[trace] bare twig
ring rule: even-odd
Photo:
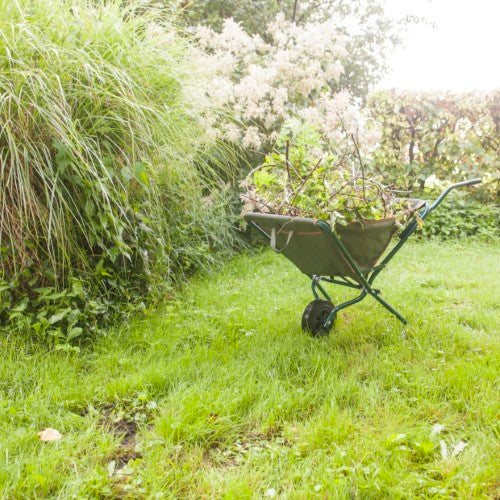
[[[316,164],[311,170],[306,177],[299,186],[291,198],[289,203],[292,204],[295,199],[301,190],[305,185],[312,175],[317,169],[320,165],[322,161],[321,157]]]
[[[358,145],[358,141],[357,140],[354,136],[354,134],[351,134],[351,138],[352,138],[356,153],[360,166],[361,170],[362,188],[363,197],[366,202],[365,178],[365,175],[364,164],[361,157]]]
[[[295,0],[294,3],[292,17],[292,22],[295,22],[296,18],[298,2],[298,0]]]
[[[290,172],[289,153],[290,142],[288,139],[286,143],[285,160],[285,164],[287,172],[287,182],[289,187],[291,187],[291,176]]]
[[[269,209],[270,212],[273,213],[275,212],[275,207],[269,205],[260,199],[256,199],[247,194],[242,194],[242,198],[246,199],[249,201],[254,203],[256,207],[261,208],[261,206],[264,206]]]
[[[277,166],[277,164],[270,164],[264,163],[260,165],[259,165],[251,170],[247,176],[246,178],[248,179],[257,171],[263,168]]]

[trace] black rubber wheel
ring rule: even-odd
[[[318,299],[309,303],[304,311],[302,318],[302,330],[309,333],[313,336],[321,336],[328,335],[331,327],[325,329],[324,323],[334,307],[330,301]]]

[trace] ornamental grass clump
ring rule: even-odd
[[[186,87],[193,86],[183,44],[152,8],[146,14],[132,6],[124,7],[121,2],[90,3],[77,0],[13,0],[0,3],[0,322],[26,326],[32,331],[68,339],[89,328],[88,318],[105,317],[120,303],[136,304],[153,291],[161,290],[190,270],[213,260],[212,248],[228,250],[232,243],[232,232],[225,201],[214,168],[223,173],[226,152],[199,143],[203,130],[201,118],[186,96]]]
[[[244,212],[257,211],[283,215],[311,217],[332,222],[349,223],[354,221],[377,220],[392,217],[400,220],[404,214],[404,203],[370,171],[357,134],[346,132],[344,139],[336,145],[324,141],[317,127],[297,122],[286,125],[273,153],[266,156],[265,161],[253,170],[242,183],[243,192]]]

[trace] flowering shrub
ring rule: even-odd
[[[283,15],[278,15],[276,19],[268,25],[265,35],[266,42],[258,35],[249,35],[233,20],[227,19],[220,34],[205,26],[197,26],[195,36],[199,48],[193,54],[199,68],[203,69],[197,96],[191,96],[205,102],[207,135],[242,144],[243,148],[252,150],[269,149],[276,139],[283,123],[294,116],[299,116],[313,123],[331,140],[339,139],[342,117],[343,125],[351,130],[359,129],[358,111],[347,91],[332,93],[332,86],[344,71],[343,62],[346,56],[345,37],[336,30],[332,21],[310,23],[300,26],[285,20]],[[220,107],[228,109],[229,113],[221,116]]]
[[[421,22],[416,16],[397,18],[389,14],[385,0],[219,0],[200,0],[196,1],[176,0],[169,0],[168,4],[177,12],[177,21],[190,26],[201,24],[221,32],[225,20],[230,17],[239,22],[248,34],[258,34],[267,41],[267,23],[280,13],[286,19],[295,23],[300,27],[312,22],[321,22],[333,18],[335,31],[345,36],[343,45],[348,55],[343,60],[344,71],[335,85],[335,89],[347,89],[354,95],[364,99],[373,85],[383,74],[388,54],[401,42],[401,32],[410,24]],[[142,4],[159,4],[158,0],[142,0]]]
[[[483,176],[482,198],[490,201],[496,196],[497,183],[495,173],[498,169],[498,96],[465,95],[461,96],[381,92],[370,99],[368,111],[361,111],[348,91],[335,91],[348,63],[348,38],[339,31],[332,20],[294,24],[280,15],[261,32],[262,36],[248,34],[236,21],[226,19],[220,32],[199,25],[194,32],[198,47],[193,56],[205,74],[199,80],[198,97],[205,107],[206,132],[210,139],[221,139],[240,145],[247,151],[268,153],[276,147],[242,184],[245,210],[254,209],[279,213],[308,215],[345,221],[362,218],[375,219],[400,213],[402,208],[384,185],[409,192],[420,191],[433,183],[440,190],[439,178],[446,183],[478,175]],[[308,143],[301,141],[305,135],[290,138],[285,125],[291,119],[310,124]],[[300,158],[293,171],[288,167],[294,162],[294,155]],[[360,164],[365,164],[366,172],[360,172]]]

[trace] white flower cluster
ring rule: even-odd
[[[318,126],[329,140],[337,142],[345,135],[346,129],[357,134],[363,143],[364,135],[359,133],[360,123],[357,109],[352,103],[351,96],[346,92],[333,92],[332,88],[344,71],[342,61],[346,56],[344,37],[336,29],[332,22],[312,23],[300,26],[285,20],[283,16],[278,16],[268,27],[265,35],[266,43],[261,37],[248,35],[233,19],[227,19],[220,33],[204,26],[198,26],[195,31],[197,46],[193,52],[193,62],[199,72],[196,79],[199,87],[190,95],[205,112],[207,138],[218,138],[242,144],[244,148],[257,150],[264,145],[273,143],[283,122],[294,116],[298,116]]]

